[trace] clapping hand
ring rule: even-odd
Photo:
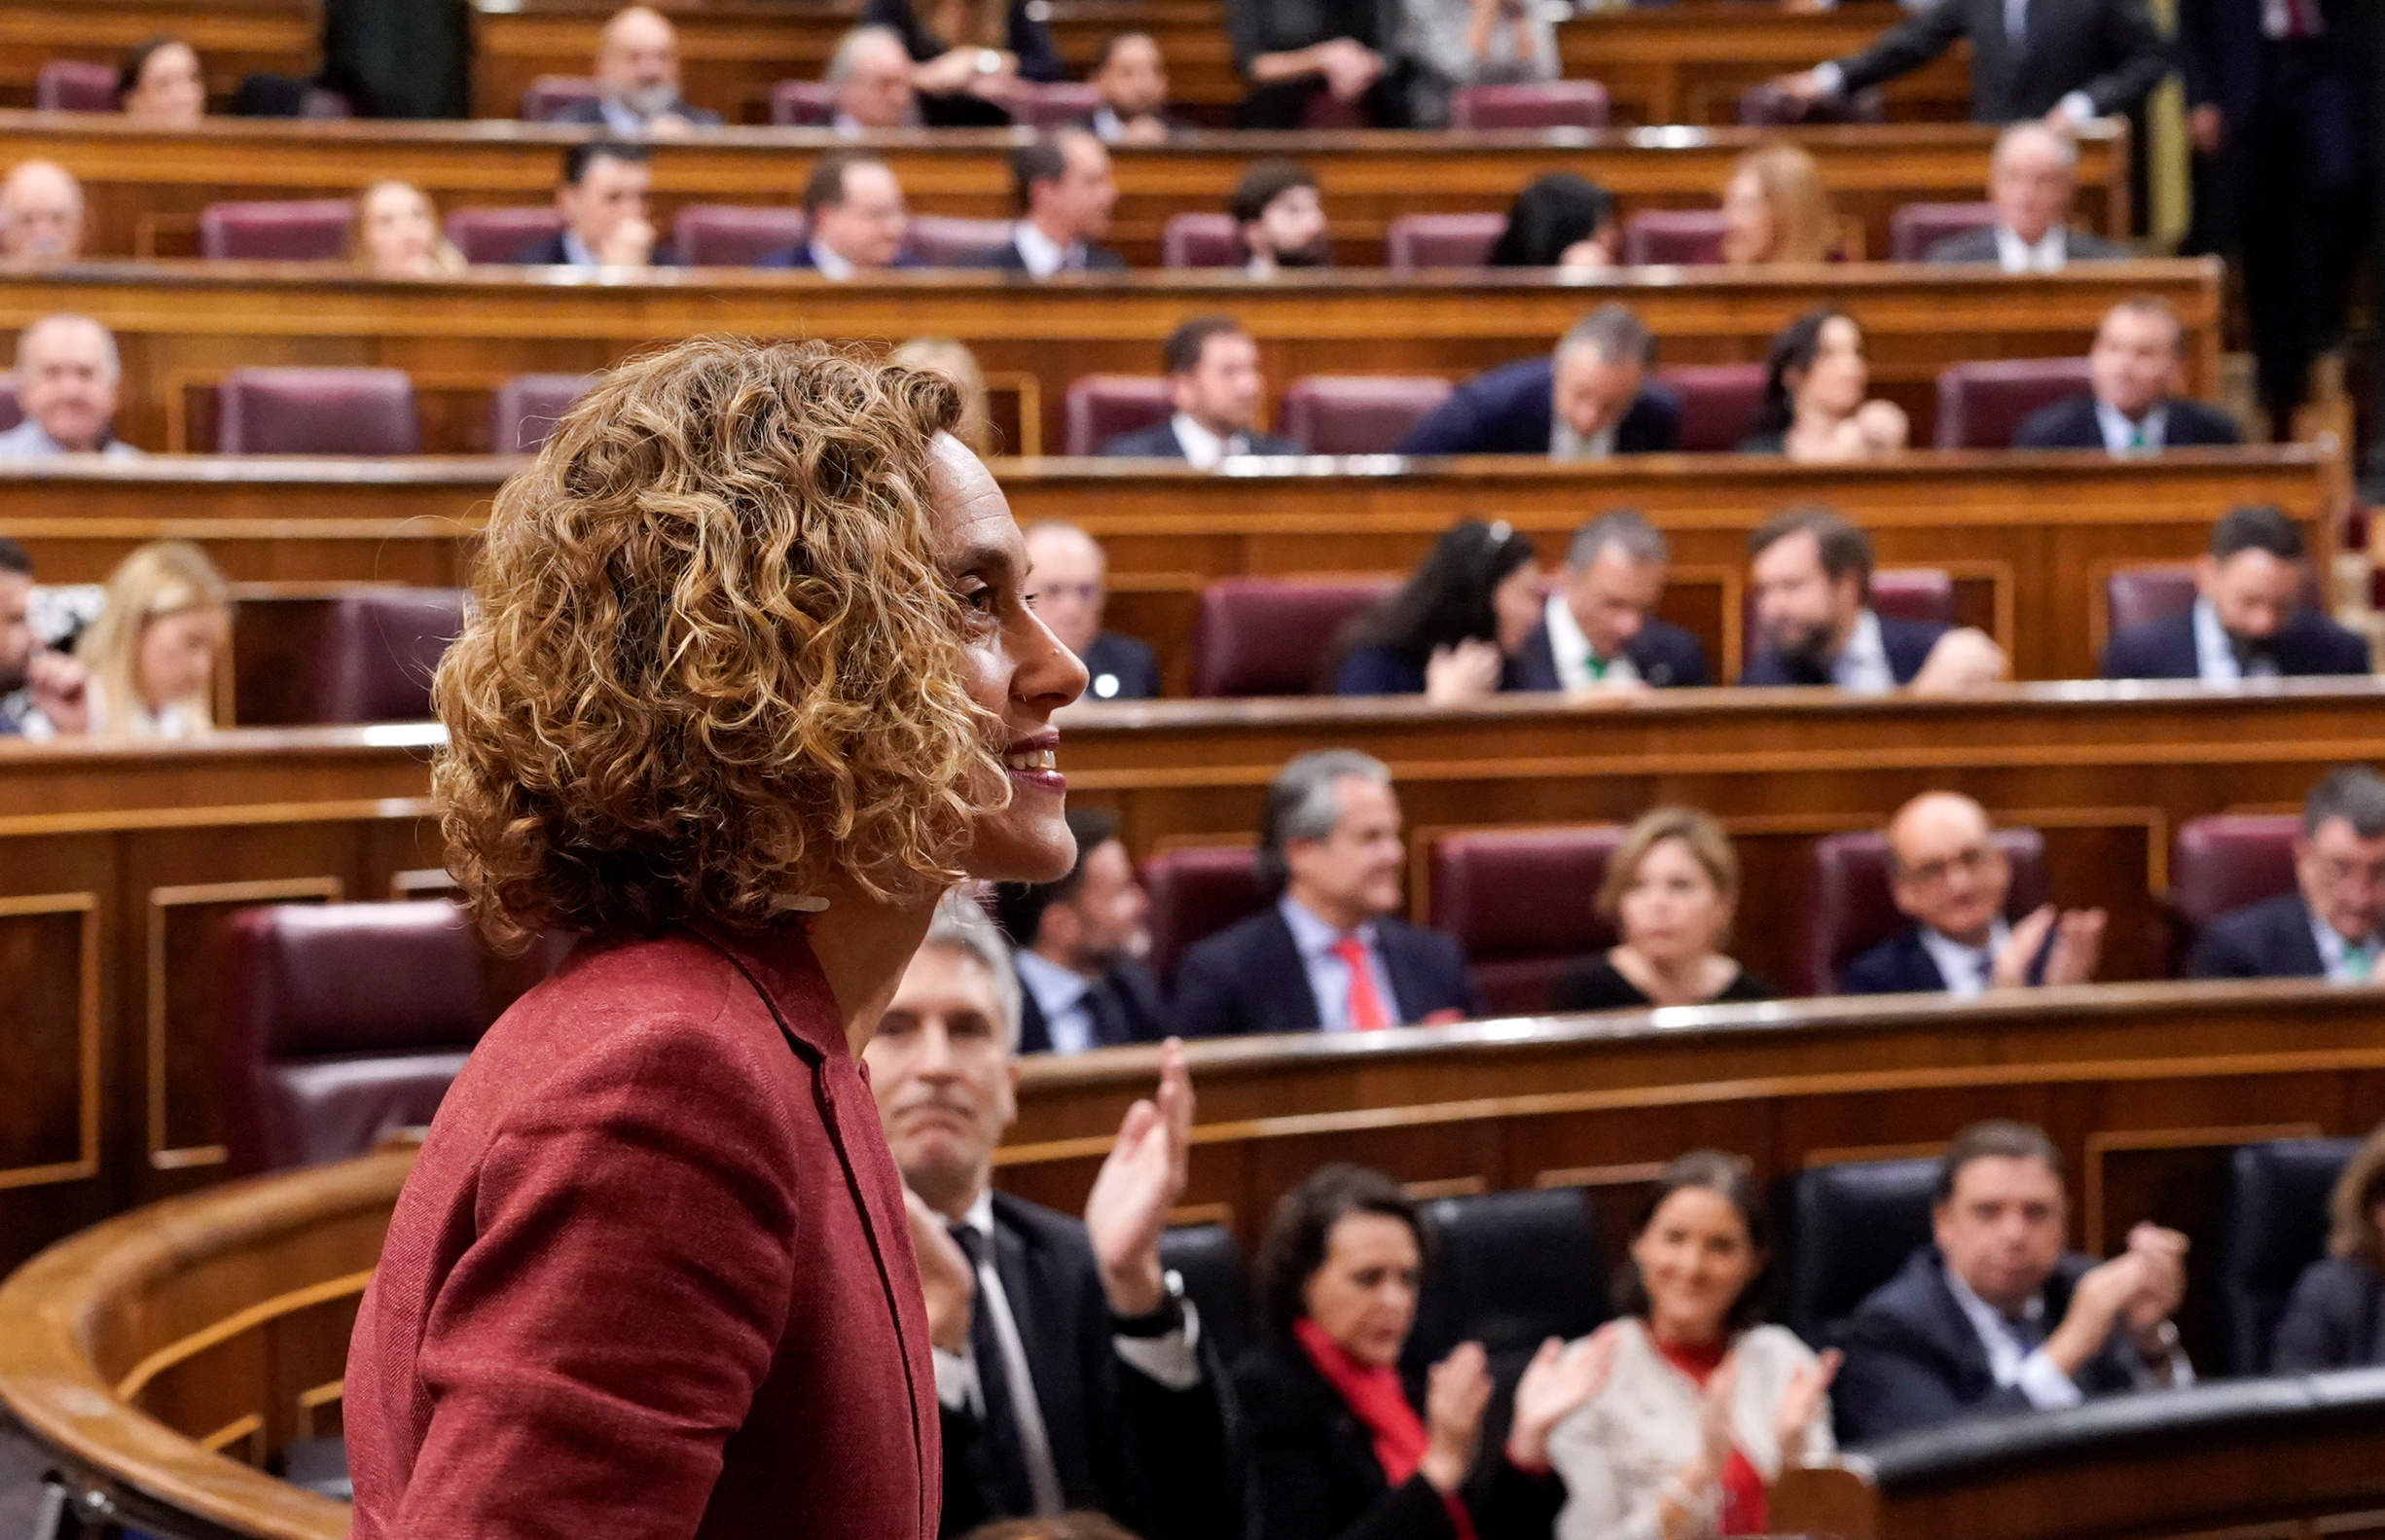
[[[2003,988],[2027,985],[2030,968],[2042,949],[2047,956],[2042,982],[2048,985],[2078,984],[2090,980],[2099,959],[2106,915],[2103,910],[2058,912],[2051,904],[2042,905],[2012,927],[2011,936],[1993,963],[1989,986]]]
[[[1456,1491],[1470,1462],[1482,1416],[1494,1387],[1484,1349],[1478,1343],[1463,1343],[1428,1372],[1426,1407],[1428,1445],[1419,1469],[1439,1492]]]
[[[1801,1453],[1808,1434],[1823,1411],[1828,1389],[1844,1358],[1837,1349],[1830,1349],[1791,1377],[1776,1411],[1776,1438],[1784,1466],[1794,1462]]]
[[[1160,1048],[1161,1077],[1155,1098],[1137,1101],[1126,1113],[1117,1137],[1095,1181],[1083,1215],[1112,1311],[1121,1316],[1142,1316],[1161,1307],[1166,1293],[1157,1249],[1170,1211],[1185,1186],[1194,1097],[1179,1042],[1172,1037]]]
[[[66,655],[43,650],[35,652],[27,662],[26,674],[33,705],[60,735],[79,735],[89,731],[89,674],[82,664]]]
[[[1452,645],[1434,648],[1426,664],[1426,697],[1432,704],[1463,704],[1482,699],[1497,692],[1506,660],[1496,642],[1480,638],[1464,638]]]
[[[605,237],[595,254],[601,266],[639,267],[648,264],[658,237],[655,226],[644,217],[633,216],[621,219]]]
[[[1518,1382],[1506,1450],[1509,1461],[1527,1470],[1546,1467],[1546,1443],[1554,1428],[1599,1393],[1609,1377],[1620,1338],[1620,1328],[1613,1322],[1570,1348],[1554,1336],[1544,1342]]]
[[[2121,1308],[2121,1316],[2142,1347],[2155,1339],[2162,1324],[2171,1318],[2183,1303],[2186,1282],[2185,1261],[2189,1241],[2183,1234],[2149,1223],[2139,1223],[2128,1236],[2128,1254],[2141,1259],[2140,1287]]]
[[[1318,55],[1320,71],[1330,93],[1337,101],[1352,102],[1363,95],[1384,73],[1385,63],[1381,55],[1352,38],[1335,38],[1322,45]]]

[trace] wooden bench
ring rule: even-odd
[[[212,101],[227,105],[244,76],[260,72],[303,79],[315,75],[321,64],[322,15],[316,0],[0,0],[0,107],[30,108],[42,66],[58,58],[117,66],[131,48],[155,36],[169,35],[188,43],[199,56]]]

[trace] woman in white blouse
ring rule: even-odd
[[[157,542],[132,552],[110,576],[102,612],[77,642],[76,657],[89,673],[90,733],[116,737],[184,737],[212,729],[210,699],[217,659],[230,640],[230,595],[225,581],[199,548],[182,542]]]
[[[1819,1357],[1784,1327],[1755,1324],[1770,1258],[1768,1227],[1759,1194],[1740,1160],[1718,1152],[1697,1150],[1668,1165],[1632,1242],[1621,1318],[1600,1330],[1614,1339],[1612,1371],[1604,1389],[1550,1435],[1547,1454],[1569,1492],[1555,1531],[1559,1540],[1703,1540],[1706,1536],[1765,1533],[1765,1490],[1784,1467],[1833,1451],[1826,1389],[1839,1360],[1835,1351]]]

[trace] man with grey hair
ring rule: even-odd
[[[1301,754],[1286,765],[1271,787],[1263,812],[1256,873],[1260,887],[1274,898],[1256,913],[1192,947],[1179,965],[1174,1005],[1177,1027],[1186,1037],[1316,1031],[1367,1031],[1407,1024],[1439,1024],[1482,1014],[1482,1000],[1455,941],[1412,926],[1397,918],[1405,858],[1399,805],[1383,763],[1349,749]]]
[[[917,126],[919,119],[912,61],[899,33],[887,25],[872,24],[851,28],[838,42],[823,79],[835,89],[832,125],[838,133],[849,136],[866,131]]]
[[[1155,654],[1144,641],[1103,627],[1106,599],[1106,557],[1100,544],[1083,529],[1064,521],[1047,519],[1029,524],[1023,532],[1031,569],[1028,591],[1044,625],[1087,666],[1089,677],[1085,699],[1099,701],[1148,698],[1160,695],[1161,685]]]
[[[117,408],[121,366],[115,342],[105,327],[88,317],[61,313],[43,317],[24,328],[18,340],[15,374],[23,421],[0,435],[0,458],[42,458],[69,453],[95,452],[115,457],[137,457],[141,450],[113,437],[113,418]]]
[[[1159,1240],[1185,1181],[1194,1099],[1178,1044],[1162,1044],[1157,1095],[1131,1107],[1087,1200],[1083,1223],[990,1188],[993,1152],[1015,1114],[1021,992],[1005,942],[975,901],[957,891],[942,902],[863,1055],[888,1145],[901,1171],[930,1331],[944,1447],[941,1535],[955,1535],[994,1520],[1091,1508],[1158,1540],[1197,1540],[1240,1531],[1214,1352],[1204,1350],[1199,1314],[1159,1260]]]
[[[553,121],[601,126],[612,134],[626,136],[682,137],[695,129],[719,127],[723,121],[717,112],[689,105],[682,95],[676,29],[668,18],[647,5],[632,5],[615,14],[602,28],[596,63],[598,95],[564,108]]]
[[[2294,849],[2295,890],[2233,911],[2213,921],[2198,942],[2189,962],[2188,975],[2199,978],[2323,978],[2337,985],[2377,982],[2381,947],[2385,947],[2385,777],[2365,764],[2334,770],[2308,794]]]
[[[1654,616],[1664,586],[1669,551],[1663,536],[1637,511],[1617,509],[1584,522],[1572,539],[1562,579],[1546,597],[1543,622],[1525,638],[1517,658],[1518,688],[1530,690],[1704,687],[1712,683],[1703,647],[1694,635]]]
[[[1945,237],[1927,250],[1925,261],[1941,264],[1996,264],[2007,274],[2057,272],[2070,261],[2121,261],[2131,255],[2125,247],[2068,226],[2076,189],[2077,146],[2070,137],[2031,119],[2008,126],[1999,136],[1992,155],[1987,193],[1997,214],[1993,225]]]
[[[37,159],[19,162],[0,184],[0,257],[13,264],[31,265],[70,262],[79,257],[86,231],[84,196],[76,177],[52,161]]]
[[[1649,377],[1655,340],[1631,309],[1610,302],[1574,323],[1550,355],[1501,366],[1465,382],[1415,425],[1395,448],[1407,455],[1544,454],[1556,459],[1594,460],[1620,454],[1671,451],[1680,443],[1680,404],[1671,391]]]

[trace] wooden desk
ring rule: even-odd
[[[590,130],[514,123],[317,123],[219,119],[183,131],[147,130],[108,115],[0,113],[0,164],[40,154],[57,160],[85,182],[94,256],[174,256],[195,253],[198,212],[214,200],[349,197],[379,178],[400,177],[427,190],[441,207],[551,202],[560,150]],[[1318,174],[1341,263],[1378,265],[1389,220],[1404,212],[1504,210],[1524,184],[1552,169],[1587,174],[1615,195],[1624,209],[1716,206],[1731,161],[1769,135],[1745,128],[1596,132],[1212,134],[1113,152],[1120,192],[1110,239],[1136,266],[1157,266],[1161,226],[1174,212],[1219,209],[1247,163],[1264,155],[1293,155]],[[847,141],[824,130],[736,128],[655,147],[654,206],[665,219],[686,202],[793,205],[817,155],[864,143],[883,152],[920,213],[1009,218],[1011,130],[908,131]],[[1995,129],[1980,125],[1928,124],[1795,130],[1789,135],[1815,155],[1841,212],[1861,222],[1866,254],[1885,254],[1889,217],[1908,201],[1981,199]],[[2081,141],[2079,220],[2119,239],[2129,233],[2125,125],[2095,125]]]
[[[315,0],[0,0],[0,106],[30,108],[39,70],[53,59],[73,59],[116,66],[131,48],[158,35],[172,35],[193,46],[206,72],[209,97],[220,106],[227,105],[244,76],[261,72],[306,79],[320,69],[322,18]]]
[[[1220,273],[1128,273],[1039,285],[992,273],[899,273],[867,288],[753,270],[656,271],[630,282],[547,269],[485,269],[456,279],[389,283],[291,264],[103,265],[0,278],[0,331],[61,309],[92,315],[115,330],[126,366],[122,435],[148,448],[210,445],[211,385],[236,366],[262,364],[374,365],[409,370],[423,400],[427,445],[457,448],[466,424],[485,419],[488,393],[518,372],[599,370],[656,341],[710,331],[851,340],[944,334],[967,341],[998,386],[1032,396],[1044,445],[1060,444],[1062,400],[1069,382],[1092,372],[1156,373],[1159,340],[1189,315],[1229,308],[1260,342],[1266,376],[1280,383],[1316,373],[1423,373],[1456,376],[1543,351],[1582,313],[1610,299],[1632,304],[1674,364],[1761,359],[1776,329],[1818,304],[1846,304],[1867,327],[1874,387],[1914,413],[1916,441],[1927,443],[1938,372],[1965,359],[2078,356],[2112,304],[2142,289],[2167,296],[2186,321],[2189,390],[2205,396],[2218,388],[2220,263],[2204,260],[2077,265],[2054,277],[2010,277],[1992,270],[1895,265],[1808,267],[1755,276],[1724,269],[1642,269],[1600,283],[1575,283],[1518,273],[1484,273],[1462,285],[1377,272],[1329,272],[1261,286]]]
[[[1823,13],[1793,14],[1741,0],[1687,0],[1680,4],[1594,11],[1575,16],[1558,27],[1565,75],[1598,80],[1608,88],[1617,123],[1722,125],[1736,123],[1736,100],[1744,90],[1779,76],[1861,51],[1903,18],[1904,12],[1891,4],[1850,3]],[[1970,94],[1968,43],[1960,43],[1939,59],[1883,88],[1891,120],[1960,120],[1968,118]]]

